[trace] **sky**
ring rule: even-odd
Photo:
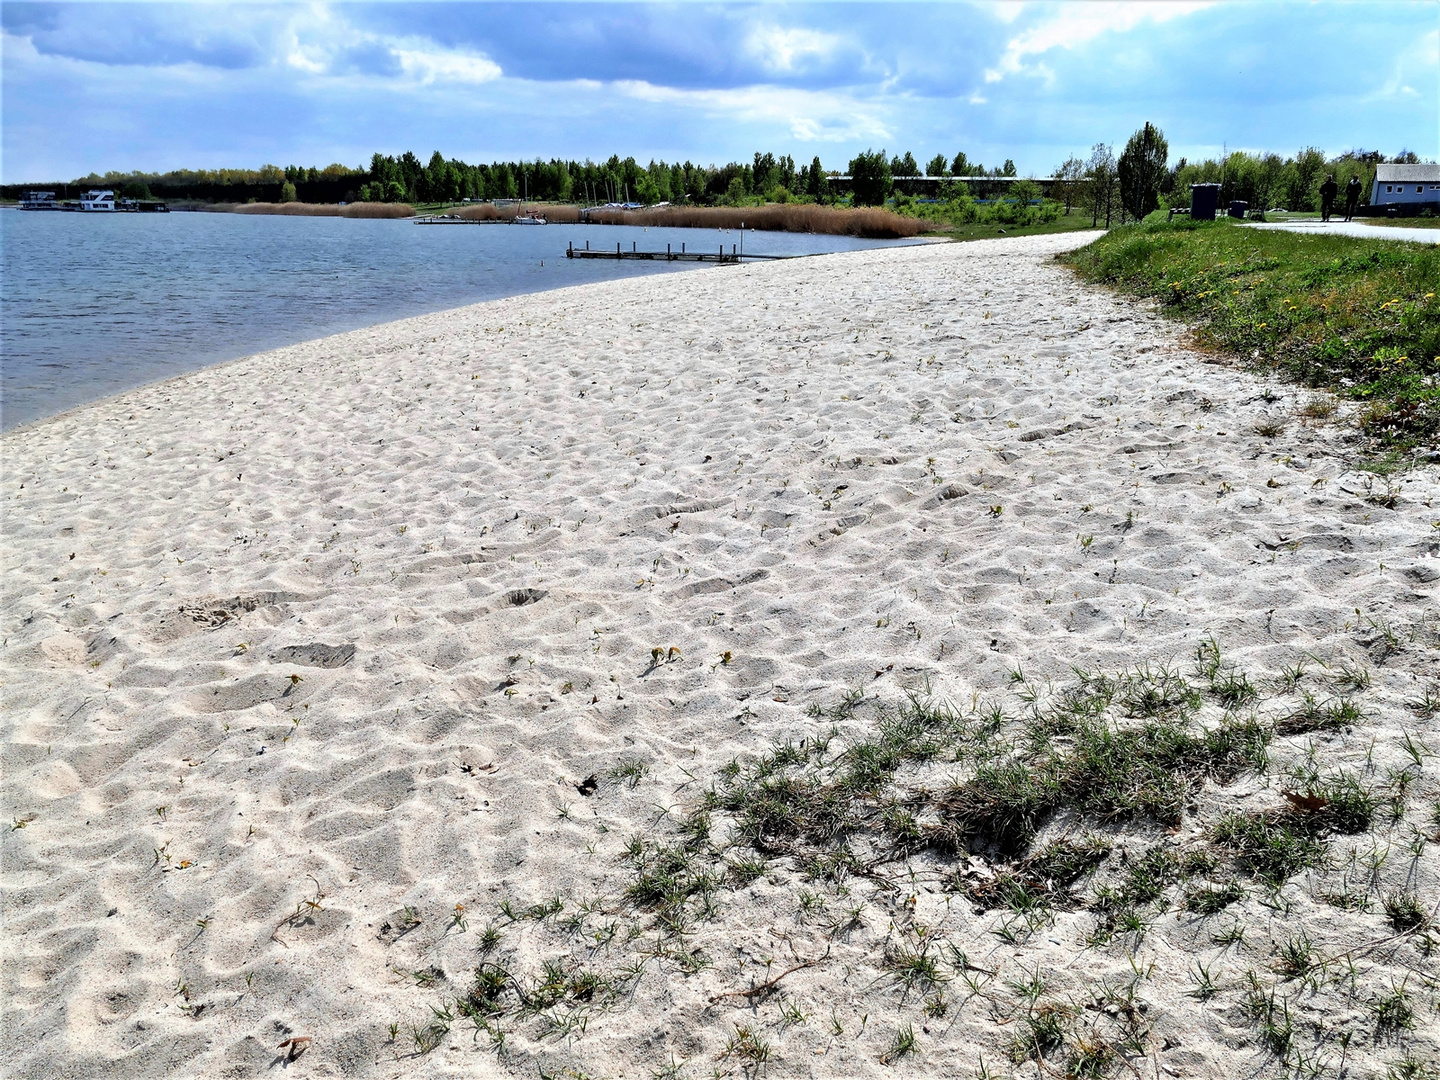
[[[1331,154],[1357,147],[1440,158],[1440,3],[1196,2],[698,4],[694,3],[240,3],[4,3],[0,3],[0,179],[7,183],[70,180],[95,171],[368,163],[371,153],[440,152],[469,161],[623,156],[720,164],[766,150],[837,169],[866,147],[913,153],[920,162],[961,151],[988,166],[1012,159],[1024,175],[1046,175],[1060,162],[1102,141],[1119,147],[1146,120],[1165,131],[1173,159],[1216,156],[1224,147],[1290,153],[1312,144]]]

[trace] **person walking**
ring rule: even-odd
[[[1345,189],[1346,198],[1345,203],[1345,218],[1347,222],[1351,221],[1358,207],[1363,185],[1357,176],[1352,176],[1348,182]]]
[[[1322,221],[1329,222],[1338,191],[1338,187],[1333,174],[1329,174],[1320,188]]]

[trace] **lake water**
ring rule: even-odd
[[[566,244],[663,250],[667,243],[708,252],[740,242],[737,234],[711,230],[565,225],[420,226],[404,221],[198,213],[146,214],[27,213],[6,209],[0,216],[0,425],[5,429],[161,378],[253,353],[359,327],[485,300],[582,283],[669,272],[716,273],[725,269],[704,265],[565,259]],[[745,250],[758,254],[814,254],[897,243],[803,234],[746,232]]]

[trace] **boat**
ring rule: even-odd
[[[114,212],[117,208],[114,191],[95,189],[82,194],[79,210],[89,212]]]
[[[547,224],[547,219],[537,211],[532,211],[528,213],[517,215],[513,220],[513,224],[542,225]]]
[[[19,209],[31,211],[58,211],[62,209],[61,204],[57,202],[54,191],[26,191],[19,202]]]

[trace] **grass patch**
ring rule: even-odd
[[[1061,256],[1086,280],[1109,284],[1131,294],[1158,298],[1166,311],[1195,321],[1197,338],[1203,344],[1282,371],[1303,384],[1367,403],[1360,424],[1381,448],[1403,450],[1440,442],[1440,247],[1399,242],[1250,229],[1224,220],[1215,222],[1157,221],[1116,229],[1084,248]]]

